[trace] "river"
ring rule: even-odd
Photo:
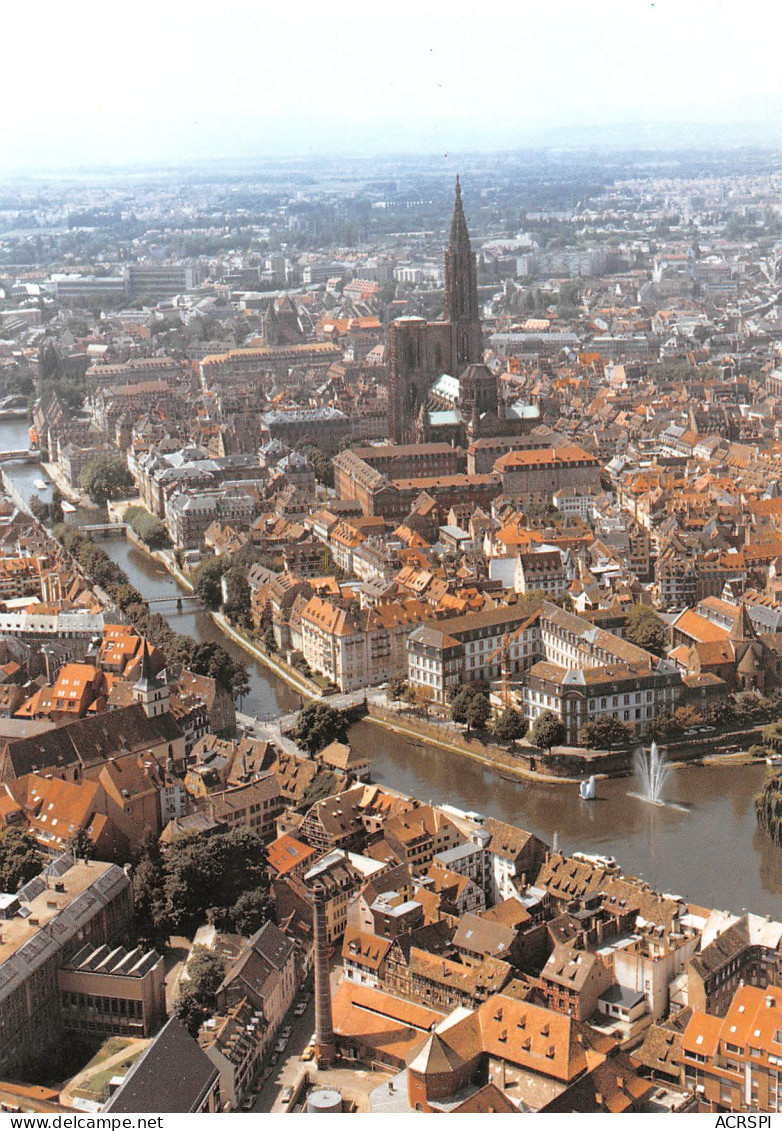
[[[766,773],[765,766],[676,768],[665,787],[668,798],[679,803],[683,809],[653,807],[626,795],[637,785],[630,778],[600,782],[596,801],[581,802],[576,786],[547,786],[501,779],[466,758],[404,739],[369,722],[359,722],[350,732],[351,743],[372,758],[373,779],[421,799],[478,811],[529,829],[550,844],[556,835],[561,849],[615,856],[626,872],[642,877],[659,890],[677,893],[696,903],[741,913],[743,909],[782,919],[782,853],[758,830],[752,804]],[[247,664],[252,688],[241,704],[243,711],[266,719],[297,709],[300,696],[226,637],[204,611],[176,613],[170,605],[161,609],[175,630],[202,640],[216,640]],[[125,571],[133,585],[148,599],[181,592],[179,585],[158,564],[121,538],[100,543]],[[25,499],[31,497],[41,470],[31,465],[11,464],[6,469]],[[26,424],[20,421],[0,422],[0,449],[17,449],[26,442]]]

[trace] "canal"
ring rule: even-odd
[[[600,782],[596,801],[581,801],[576,788],[504,780],[463,757],[405,739],[368,722],[360,722],[351,730],[351,743],[372,758],[373,779],[426,801],[452,804],[467,810],[475,810],[529,829],[551,845],[556,835],[560,848],[614,856],[627,873],[641,876],[657,889],[679,894],[694,902],[739,913],[744,909],[782,919],[782,853],[757,828],[752,804],[766,774],[765,766],[676,768],[666,787],[667,796],[684,808],[656,808],[626,795],[637,786],[631,778]],[[176,612],[173,605],[159,607],[175,630],[201,640],[215,640],[248,665],[251,687],[241,706],[245,712],[265,719],[297,709],[300,696],[226,637],[203,610]],[[121,538],[100,543],[147,600],[182,592],[178,584],[160,565]],[[34,493],[49,498],[33,486],[41,471],[33,465],[13,464],[6,469],[25,499]],[[0,448],[17,449],[27,441],[25,422],[0,422]]]

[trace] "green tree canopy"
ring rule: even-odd
[[[554,746],[562,743],[566,736],[566,729],[560,717],[552,711],[545,710],[535,719],[530,732],[530,738],[533,744],[548,751]]]
[[[224,606],[224,614],[234,623],[245,628],[251,627],[251,592],[247,577],[247,567],[240,561],[230,567],[225,573],[226,593],[226,600]]]
[[[633,739],[633,729],[612,715],[603,715],[587,723],[582,727],[579,737],[584,746],[594,749],[611,749],[616,746],[628,745]]]
[[[493,726],[493,732],[498,741],[514,743],[526,734],[528,726],[525,716],[519,711],[509,706],[495,720]]]
[[[299,714],[293,735],[296,742],[310,753],[317,753],[334,741],[345,742],[351,724],[347,713],[322,702],[309,703]]]
[[[474,698],[482,698],[489,709],[489,714],[485,717],[490,717],[490,709],[488,691],[488,686],[482,683],[470,683],[461,687],[452,698],[450,708],[451,717],[454,722],[470,725],[468,718],[468,712]],[[479,711],[484,709],[479,707]]]
[[[29,880],[41,872],[44,861],[44,856],[34,838],[25,832],[11,826],[0,832],[0,891],[7,893],[14,893]]]
[[[208,919],[222,929],[233,930],[236,905],[247,891],[269,891],[265,847],[257,835],[243,828],[238,828],[205,838],[194,835],[178,837],[169,845],[160,862],[165,903],[164,915],[172,930],[191,932]],[[246,914],[246,902],[238,906],[241,914]]]
[[[79,480],[80,485],[89,495],[92,501],[101,506],[109,500],[120,497],[133,488],[133,480],[124,457],[118,453],[96,452],[90,459],[82,471]]]
[[[144,506],[132,506],[125,510],[124,519],[138,536],[152,549],[161,548],[170,544],[170,540],[167,529],[162,520],[148,511]]]
[[[626,633],[627,639],[637,646],[658,655],[662,655],[665,649],[667,634],[666,625],[649,606],[637,604],[633,607],[628,615],[628,624]]]
[[[95,852],[95,846],[93,841],[85,829],[79,828],[75,833],[67,842],[67,850],[74,858],[88,860],[93,859]]]
[[[478,694],[474,696],[466,708],[465,719],[468,729],[483,730],[491,718],[492,710],[489,700],[486,696]]]
[[[207,559],[199,566],[196,572],[194,582],[194,591],[206,608],[215,611],[221,607],[223,599],[222,588],[222,579],[226,563],[221,557],[216,556]]]

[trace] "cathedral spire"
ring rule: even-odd
[[[460,250],[470,252],[471,248],[468,230],[463,208],[460,181],[457,173],[456,179],[454,207],[450,235],[449,249],[453,251]]]
[[[451,362],[455,375],[459,374],[465,365],[482,360],[481,334],[477,288],[476,259],[472,249],[462,202],[460,178],[456,176],[455,197],[449,244],[445,254],[445,320],[451,324]]]

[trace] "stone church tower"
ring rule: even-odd
[[[462,203],[460,181],[456,178],[455,202],[448,249],[445,254],[445,321],[451,324],[452,360],[449,372],[457,377],[468,363],[482,361],[482,339],[478,304],[476,258],[472,250]]]
[[[396,443],[410,442],[421,407],[426,403],[432,384],[444,373],[457,377],[465,367],[482,361],[482,337],[478,304],[476,258],[472,250],[462,203],[460,182],[457,176],[454,209],[448,247],[445,254],[445,316],[442,321],[428,322],[421,318],[407,317],[398,319],[389,327],[389,430],[391,440]]]

